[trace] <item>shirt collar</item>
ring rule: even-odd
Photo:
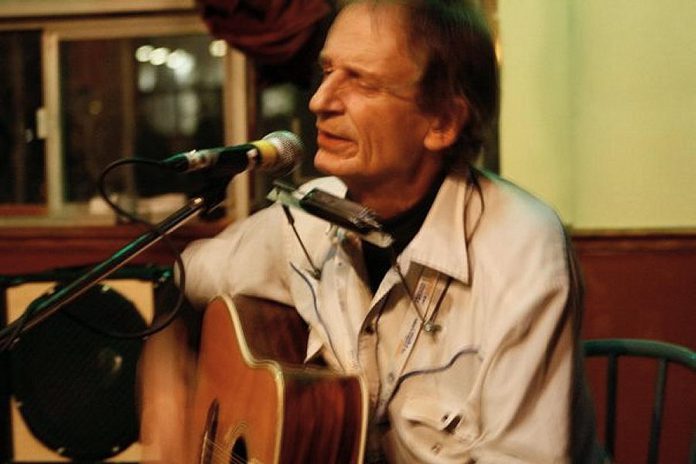
[[[447,275],[466,284],[469,284],[469,262],[465,222],[466,202],[471,196],[473,186],[467,181],[467,176],[460,174],[449,174],[445,179],[421,228],[399,258],[405,271],[412,261]],[[477,206],[480,202],[471,202]]]
[[[466,201],[473,197],[472,186],[466,173],[450,173],[444,180],[429,212],[420,230],[398,258],[403,269],[407,272],[411,261],[426,266],[462,282],[468,285],[470,276],[468,250],[465,222],[465,216],[476,218],[481,212],[481,203],[473,200],[467,209]],[[340,180],[332,177],[333,182],[321,186],[337,195],[344,196],[348,190]],[[345,234],[352,234],[334,226],[330,234],[340,240]]]

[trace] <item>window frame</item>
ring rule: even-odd
[[[165,36],[208,32],[204,23],[196,11],[178,12],[167,11],[154,14],[119,16],[90,16],[24,19],[18,23],[6,19],[8,7],[4,6],[0,8],[0,31],[38,30],[40,34],[43,107],[37,110],[37,129],[39,137],[45,141],[46,215],[19,216],[3,218],[4,225],[32,224],[61,225],[67,221],[88,224],[104,224],[105,220],[77,210],[76,204],[67,202],[64,196],[63,138],[61,114],[60,47],[63,42],[73,41],[128,38],[149,35]],[[224,61],[223,103],[222,101],[224,142],[230,144],[242,143],[248,139],[249,125],[249,68],[245,56],[237,50],[229,49]],[[250,208],[250,178],[246,172],[235,177],[228,190],[227,219],[237,219],[248,216]],[[192,3],[187,1],[147,2],[153,10],[157,5]],[[133,10],[136,3],[141,11],[143,7],[142,2],[127,2]],[[38,3],[56,3],[52,2],[33,2]]]
[[[194,0],[72,0],[68,1],[54,0],[4,0],[0,5],[0,17],[7,17],[11,16],[18,17],[58,15],[93,14],[103,14],[170,10],[192,10],[195,5]]]

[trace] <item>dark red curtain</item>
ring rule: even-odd
[[[333,7],[325,0],[197,0],[204,20],[210,32],[214,37],[225,40],[232,46],[243,52],[258,63],[272,65],[285,63],[298,54],[314,34],[319,22],[332,13]]]

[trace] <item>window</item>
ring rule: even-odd
[[[109,223],[114,217],[95,192],[98,175],[113,160],[131,156],[160,159],[179,152],[246,140],[246,62],[239,53],[228,51],[224,43],[210,37],[195,11],[101,16],[65,16],[43,19],[3,20],[4,9],[0,8],[0,60],[10,71],[0,75],[1,101],[9,103],[0,106],[0,210],[5,224],[33,218],[33,223]],[[157,170],[125,166],[109,174],[108,186],[122,206],[154,219],[175,209],[202,186],[203,179],[195,174],[184,176]],[[240,198],[238,213],[244,215],[248,199]],[[244,192],[245,185],[235,191]]]
[[[62,41],[59,46],[61,119],[64,198],[68,203],[93,201],[95,194],[94,186],[102,169],[118,158],[134,156],[156,160],[161,160],[174,153],[207,146],[223,145],[222,92],[224,78],[223,55],[215,53],[217,43],[202,34],[116,39]],[[110,190],[126,198],[145,199],[173,192],[191,192],[202,187],[200,176],[177,176],[167,171],[138,169],[121,169],[110,175]]]

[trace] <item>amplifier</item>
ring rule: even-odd
[[[107,462],[141,462],[141,448],[138,442],[139,424],[136,391],[137,363],[144,343],[140,338],[113,337],[112,333],[138,333],[148,328],[159,310],[165,312],[174,308],[159,308],[160,292],[172,281],[170,268],[146,266],[133,266],[120,269],[22,335],[0,363],[0,462],[10,461],[39,463],[72,461]],[[19,319],[31,303],[78,277],[83,269],[70,268],[23,276],[0,276],[0,322],[11,323]]]

